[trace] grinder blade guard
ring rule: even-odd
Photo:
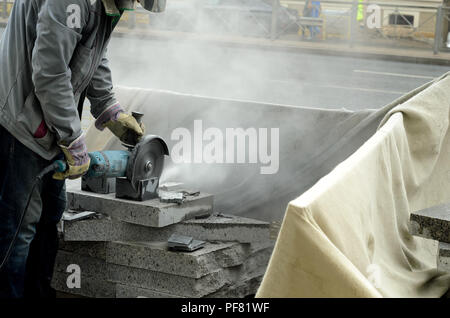
[[[152,135],[145,135],[140,141],[131,151],[129,157],[125,176],[116,178],[116,197],[118,198],[142,201],[154,198],[158,196],[157,191],[159,184],[159,180],[164,167],[164,156],[169,154],[168,148],[163,139],[158,136]]]

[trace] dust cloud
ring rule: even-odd
[[[279,170],[276,174],[264,175],[260,173],[261,164],[244,163],[238,164],[210,163],[175,163],[169,159],[162,177],[162,182],[169,181],[180,182],[215,195],[215,212],[242,215],[270,221],[282,219],[288,202],[301,194],[359,147],[375,130],[380,116],[373,110],[367,110],[356,113],[344,110],[328,110],[303,107],[309,105],[308,92],[303,85],[295,86],[296,81],[304,81],[306,74],[314,72],[314,80],[326,79],[332,71],[318,64],[307,64],[311,57],[285,52],[271,52],[264,50],[253,50],[206,44],[194,39],[195,35],[184,34],[173,40],[149,40],[123,36],[112,39],[108,51],[114,82],[121,85],[182,93],[186,94],[184,98],[179,96],[169,103],[167,95],[160,100],[151,93],[145,103],[150,103],[144,122],[148,128],[147,132],[164,136],[171,150],[178,141],[170,138],[176,128],[185,128],[194,134],[194,120],[202,120],[205,128],[216,128],[225,134],[227,128],[279,129]],[[210,36],[214,34],[210,19],[196,20],[188,16],[194,9],[185,10],[184,19],[190,21],[193,28]],[[293,82],[287,89],[296,93],[287,97],[276,85],[280,81]],[[250,146],[246,137],[246,159],[259,149]],[[202,138],[202,147],[209,143]],[[159,124],[158,118],[168,121]],[[223,29],[216,36],[223,36]],[[256,26],[255,33],[261,28]],[[166,112],[173,114],[167,117]],[[227,151],[225,144],[223,151]]]

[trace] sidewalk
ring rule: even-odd
[[[383,46],[374,46],[355,44],[352,48],[348,43],[316,42],[278,39],[273,41],[266,38],[259,38],[243,37],[227,35],[213,35],[189,33],[173,31],[148,30],[139,28],[131,29],[126,27],[118,26],[114,32],[115,36],[129,36],[148,39],[184,41],[192,41],[207,44],[213,44],[234,47],[287,51],[294,52],[313,53],[337,56],[346,56],[362,58],[366,58],[427,64],[450,65],[450,52],[441,52],[435,55],[432,51],[432,48],[423,49],[419,48],[395,48]]]

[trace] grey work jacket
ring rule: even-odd
[[[60,153],[59,144],[67,145],[82,134],[78,108],[78,104],[85,94],[91,103],[91,112],[96,119],[108,107],[116,103],[113,91],[111,74],[105,54],[107,45],[115,23],[114,18],[106,15],[102,0],[16,0],[11,13],[8,24],[0,42],[0,124],[22,143],[43,158],[50,160]]]

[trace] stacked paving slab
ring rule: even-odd
[[[418,211],[411,214],[410,222],[411,228],[411,234],[434,240],[439,241],[439,250],[437,258],[437,264],[438,270],[450,272],[450,203]]]
[[[62,221],[60,245],[56,261],[53,282],[53,288],[65,295],[111,298],[120,297],[242,297],[255,295],[261,281],[273,249],[274,241],[270,237],[270,223],[236,216],[213,213],[213,196],[205,193],[188,198],[183,204],[171,203],[162,203],[157,199],[140,202],[116,199],[114,194],[104,195],[81,191],[79,183],[73,182],[67,188],[68,208],[72,215],[85,211],[97,212],[92,218],[68,221]],[[192,237],[206,242],[204,248],[191,252],[181,252],[169,250],[167,241],[173,233]],[[69,288],[72,271],[67,272],[68,267],[73,264],[78,265],[81,271],[80,288]]]

